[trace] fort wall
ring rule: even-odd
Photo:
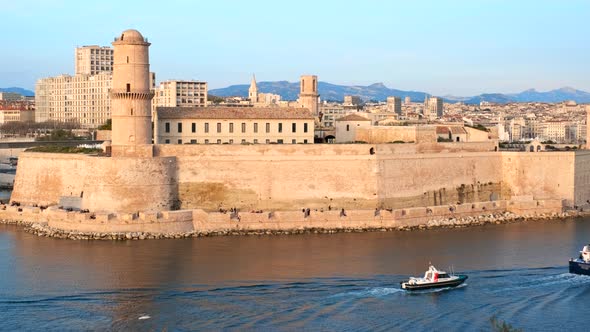
[[[36,205],[43,206],[58,205],[61,197],[80,197],[82,204],[79,208],[95,211],[144,211],[154,209],[172,209],[177,199],[176,163],[174,157],[156,158],[117,158],[90,156],[84,155],[25,152],[21,154],[11,200],[26,205]]]
[[[454,148],[446,145],[400,144],[375,145],[367,144],[336,144],[328,145],[159,145],[153,146],[155,158],[122,157],[101,157],[66,154],[24,153],[20,157],[12,200],[27,205],[57,205],[61,197],[81,197],[82,208],[92,211],[133,212],[174,209],[200,209],[214,211],[235,207],[242,210],[299,211],[304,208],[323,210],[361,210],[405,208],[503,200],[524,196],[536,199],[564,199],[567,206],[590,199],[588,185],[576,185],[584,181],[590,181],[590,154],[583,152],[526,153],[522,152],[455,152]]]

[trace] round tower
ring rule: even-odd
[[[152,127],[151,104],[153,93],[150,89],[149,58],[149,49],[150,43],[136,30],[129,29],[123,32],[112,44],[114,48],[113,78],[110,92],[112,121],[112,150],[113,156],[121,155],[136,156],[152,156]]]

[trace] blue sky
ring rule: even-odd
[[[2,15],[0,22],[0,87],[19,86],[32,89],[37,78],[73,72],[74,47],[84,45],[107,45],[122,31],[128,28],[139,29],[151,42],[151,69],[156,72],[158,82],[167,79],[194,79],[208,81],[211,88],[248,83],[253,72],[259,81],[287,80],[296,82],[301,74],[317,74],[322,82],[365,85],[381,82],[392,88],[424,91],[437,95],[471,95],[495,92],[518,92],[532,87],[543,91],[567,85],[590,92],[590,0],[553,1],[449,0],[379,1],[375,0],[351,1],[237,1],[224,0],[208,1],[132,1],[0,0]]]

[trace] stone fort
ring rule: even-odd
[[[590,200],[590,151],[556,152],[511,152],[497,151],[490,144],[473,143],[353,144],[235,145],[166,145],[152,144],[152,120],[150,101],[153,97],[149,84],[149,43],[137,30],[126,30],[114,42],[113,86],[110,92],[112,101],[112,152],[110,156],[26,152],[21,154],[11,200],[25,206],[57,206],[65,199],[76,199],[81,209],[96,213],[155,213],[159,211],[196,210],[208,212],[234,208],[244,211],[300,211],[304,209],[327,211],[335,209],[358,210],[393,209],[444,205],[462,203],[519,200],[559,200],[563,206],[582,206]],[[315,89],[317,83],[312,76],[309,88]]]

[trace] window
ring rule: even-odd
[[[266,139],[265,143],[268,144],[270,144],[270,139]]]
[[[304,139],[303,143],[306,144],[308,144],[308,140],[306,139]]]
[[[307,133],[308,131],[308,123],[304,123],[304,133]]]
[[[254,139],[253,142],[254,144],[258,144],[258,139]]]
[[[233,138],[232,140],[231,138],[229,141],[229,144],[233,144],[234,142]]]
[[[278,123],[278,132],[281,133],[282,133],[282,123]]]
[[[165,124],[165,131],[166,133],[170,133],[170,124],[171,123],[167,122]]]
[[[192,144],[197,144],[197,140],[195,139],[191,139],[190,142]]]
[[[182,133],[182,123],[178,123],[177,126],[177,131],[178,133]]]
[[[192,133],[195,133],[196,131],[196,123],[192,123],[191,127]]]
[[[126,92],[128,92],[129,93],[131,89],[130,88],[130,83],[127,83],[126,86]]]
[[[234,129],[234,125],[233,123],[229,123],[229,133],[233,133]]]
[[[209,131],[209,123],[205,123],[204,125],[204,129],[205,133],[208,133]]]
[[[266,123],[266,133],[270,133],[270,123]]]
[[[246,123],[241,123],[241,132],[244,133],[246,132]]]
[[[347,123],[346,127],[346,131],[349,131],[350,129],[350,127]]]
[[[244,140],[243,138],[241,141],[241,144],[245,144],[246,142],[245,138]]]
[[[217,139],[217,144],[221,144],[221,139]]]
[[[292,139],[292,144],[296,144],[296,139]]]
[[[292,123],[292,132],[295,133],[296,133],[296,123]]]
[[[217,123],[217,133],[221,133],[221,123]]]
[[[182,144],[182,139],[178,139],[177,143],[178,141],[178,144]]]
[[[277,142],[277,144],[283,144],[283,139],[278,139]]]
[[[165,139],[165,144],[170,144],[170,140],[169,139]]]
[[[205,139],[205,144],[209,144],[209,139]]]
[[[258,133],[258,123],[254,123],[253,128],[254,133]]]

